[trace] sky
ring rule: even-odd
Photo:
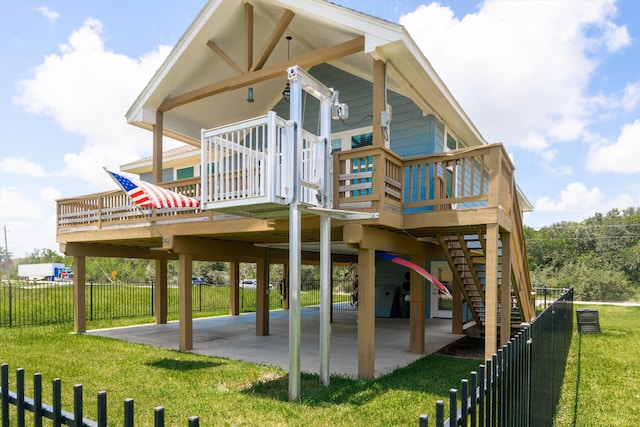
[[[488,142],[502,142],[516,165],[516,180],[535,210],[525,215],[524,224],[537,228],[563,221],[578,221],[615,208],[640,207],[640,0],[442,0],[438,2],[411,0],[334,0],[339,4],[404,26],[460,104]],[[0,0],[0,227],[0,246],[18,258],[47,247],[56,251],[56,200],[115,189],[103,166],[117,171],[120,165],[151,155],[151,133],[126,124],[125,113],[204,4],[205,0],[91,0]]]

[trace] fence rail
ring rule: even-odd
[[[563,381],[565,367],[573,329],[573,289],[567,290],[529,325],[525,325],[513,339],[476,370],[471,372],[469,378],[461,380],[460,390],[452,388],[449,394],[449,417],[445,422],[445,401],[440,399],[436,404],[435,427],[462,426],[551,426]],[[425,427],[429,426],[429,417],[423,414],[419,419],[419,426]]]
[[[16,391],[10,391],[9,386],[9,369],[8,364],[1,364],[0,369],[0,375],[1,427],[7,427],[11,426],[10,405],[15,405],[15,417],[17,426],[25,426],[27,412],[32,414],[34,426],[41,427],[43,422],[43,418],[51,420],[54,427],[58,427],[62,425],[80,427],[107,427],[107,394],[104,390],[97,393],[97,421],[83,417],[83,394],[82,385],[78,384],[74,385],[74,407],[72,413],[62,409],[62,387],[60,378],[52,379],[52,405],[43,403],[42,384],[42,378],[40,373],[34,374],[33,385],[34,398],[25,397],[25,387],[24,370],[20,368],[16,370]],[[134,400],[129,398],[124,401],[124,417],[123,426],[128,427],[134,427]],[[155,407],[154,412],[154,427],[164,427],[164,407]],[[192,415],[188,420],[189,427],[199,427],[199,417]]]
[[[69,282],[15,282],[10,284],[4,283],[0,284],[0,327],[18,327],[73,322],[73,284]],[[154,303],[155,287],[154,283],[136,283],[132,284],[91,282],[87,284],[86,297],[87,321],[153,316],[155,308]],[[195,285],[192,294],[193,313],[205,313],[230,310],[230,287],[228,282],[219,282],[206,285]],[[319,280],[307,280],[302,283],[301,303],[305,306],[315,306],[320,304]],[[352,282],[346,279],[333,281],[333,302],[349,302]],[[239,292],[241,311],[254,311],[256,307],[256,290],[240,287]],[[168,284],[168,314],[173,315],[178,313],[178,284]],[[282,308],[283,298],[280,286],[275,285],[270,294],[269,305],[272,310]],[[335,304],[333,310],[344,311],[353,309],[349,304]]]

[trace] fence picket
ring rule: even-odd
[[[484,364],[480,364],[477,372],[471,371],[469,383],[466,379],[461,380],[461,398],[462,406],[459,412],[456,408],[455,388],[450,390],[450,418],[446,422],[440,418],[444,413],[443,404],[440,399],[436,404],[436,425],[483,427],[500,426],[551,425],[559,395],[573,330],[573,289],[568,289],[541,313],[532,324],[523,324],[519,332]],[[530,411],[533,406],[537,411]]]
[[[124,426],[127,427],[134,427],[134,400],[130,398],[126,398],[124,402]]]
[[[106,391],[100,391],[97,396],[98,414],[98,422],[97,420],[98,427],[107,427],[107,395]]]
[[[81,384],[75,384],[74,387],[74,405],[73,412],[75,424],[77,426],[81,426],[83,421],[83,389]]]
[[[24,369],[20,368],[16,372],[16,394],[17,400],[16,404],[17,412],[17,427],[25,427],[25,416],[24,393]]]
[[[457,389],[450,389],[449,394],[449,427],[456,426],[458,425],[457,396]]]
[[[39,372],[34,375],[34,396],[33,401],[34,405],[33,409],[34,419],[34,427],[42,427],[42,380],[42,376]]]
[[[8,364],[1,364],[0,371],[0,383],[1,390],[0,390],[2,401],[1,400],[2,418],[2,427],[9,427],[9,391],[8,368]]]
[[[154,427],[164,427],[164,408],[161,406],[154,408]]]
[[[436,427],[443,427],[444,425],[444,401],[440,400],[439,399],[436,403]]]
[[[462,423],[461,424],[466,426],[468,421],[468,409],[469,405],[468,398],[468,380],[464,378],[461,382],[461,419]]]
[[[477,382],[477,372],[472,371],[470,377],[469,385],[470,391],[470,400],[469,413],[470,427],[476,427],[477,423],[477,407],[478,403]]]
[[[485,427],[486,425],[485,413],[486,391],[486,385],[485,364],[480,364],[478,371],[478,384],[479,388],[478,395],[478,411],[479,427]]]

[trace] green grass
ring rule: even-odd
[[[72,410],[73,384],[81,383],[84,387],[86,417],[95,418],[97,391],[107,390],[109,403],[109,425],[122,425],[122,402],[129,397],[135,399],[137,425],[153,425],[153,407],[164,406],[167,425],[184,425],[189,415],[198,415],[203,426],[277,426],[416,425],[419,414],[428,412],[433,420],[435,400],[446,399],[449,389],[458,385],[481,361],[458,359],[442,356],[428,356],[409,366],[376,380],[354,380],[332,376],[330,388],[321,387],[317,375],[302,375],[300,402],[288,402],[288,380],[285,372],[277,368],[160,349],[98,337],[71,334],[69,325],[3,329],[0,338],[0,362],[10,364],[11,389],[15,389],[15,368],[24,367],[27,381],[27,395],[31,397],[32,377],[35,372],[42,372],[46,402],[51,403],[51,379],[63,379],[63,407]],[[556,427],[575,426],[640,425],[640,375],[638,368],[640,349],[640,307],[597,306],[602,330],[600,334],[574,334],[555,423]],[[89,323],[91,329],[131,324],[131,319],[117,319]],[[153,322],[152,317],[144,317],[135,322]]]
[[[39,372],[43,374],[44,402],[51,403],[51,379],[62,378],[63,408],[72,411],[73,384],[83,384],[85,400],[85,416],[95,419],[96,395],[100,390],[107,390],[109,405],[109,425],[122,425],[122,402],[129,397],[135,400],[137,425],[153,425],[153,407],[165,406],[166,425],[185,425],[189,415],[198,415],[203,426],[290,426],[415,425],[421,412],[434,415],[435,401],[444,397],[452,386],[478,366],[479,360],[464,360],[441,356],[430,356],[377,380],[355,380],[332,376],[330,388],[320,386],[318,376],[303,374],[301,382],[301,401],[288,402],[288,379],[285,372],[275,367],[263,366],[128,343],[100,337],[71,334],[68,325],[3,329],[0,341],[0,363],[9,363],[11,389],[15,391],[15,368],[24,367],[28,397],[31,393],[33,373]],[[90,323],[90,328],[126,325],[126,319]]]
[[[640,345],[640,307],[600,306],[590,306],[598,309],[601,333],[597,334],[582,334],[574,333],[569,354],[564,383],[556,416],[555,427],[576,426],[640,426]]]

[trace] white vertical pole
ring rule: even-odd
[[[292,158],[289,165],[292,169],[293,183],[291,184],[292,198],[290,205],[289,230],[289,401],[299,400],[300,394],[300,343],[301,337],[300,324],[301,320],[300,295],[301,269],[301,216],[298,208],[301,184],[299,169],[300,165],[300,145],[302,141],[302,87],[300,77],[290,80],[291,87],[290,110],[290,122],[288,122],[288,144],[292,144]]]
[[[327,215],[320,215],[320,357],[320,373],[321,385],[330,386],[330,341],[331,327],[330,323],[331,305],[331,218]],[[321,165],[320,175],[322,182],[322,208],[331,208],[329,196],[331,183],[329,179],[330,165],[331,111],[331,103],[329,99],[323,98],[321,102],[320,118],[321,122],[321,131],[320,135],[324,140],[324,151],[319,161]]]

